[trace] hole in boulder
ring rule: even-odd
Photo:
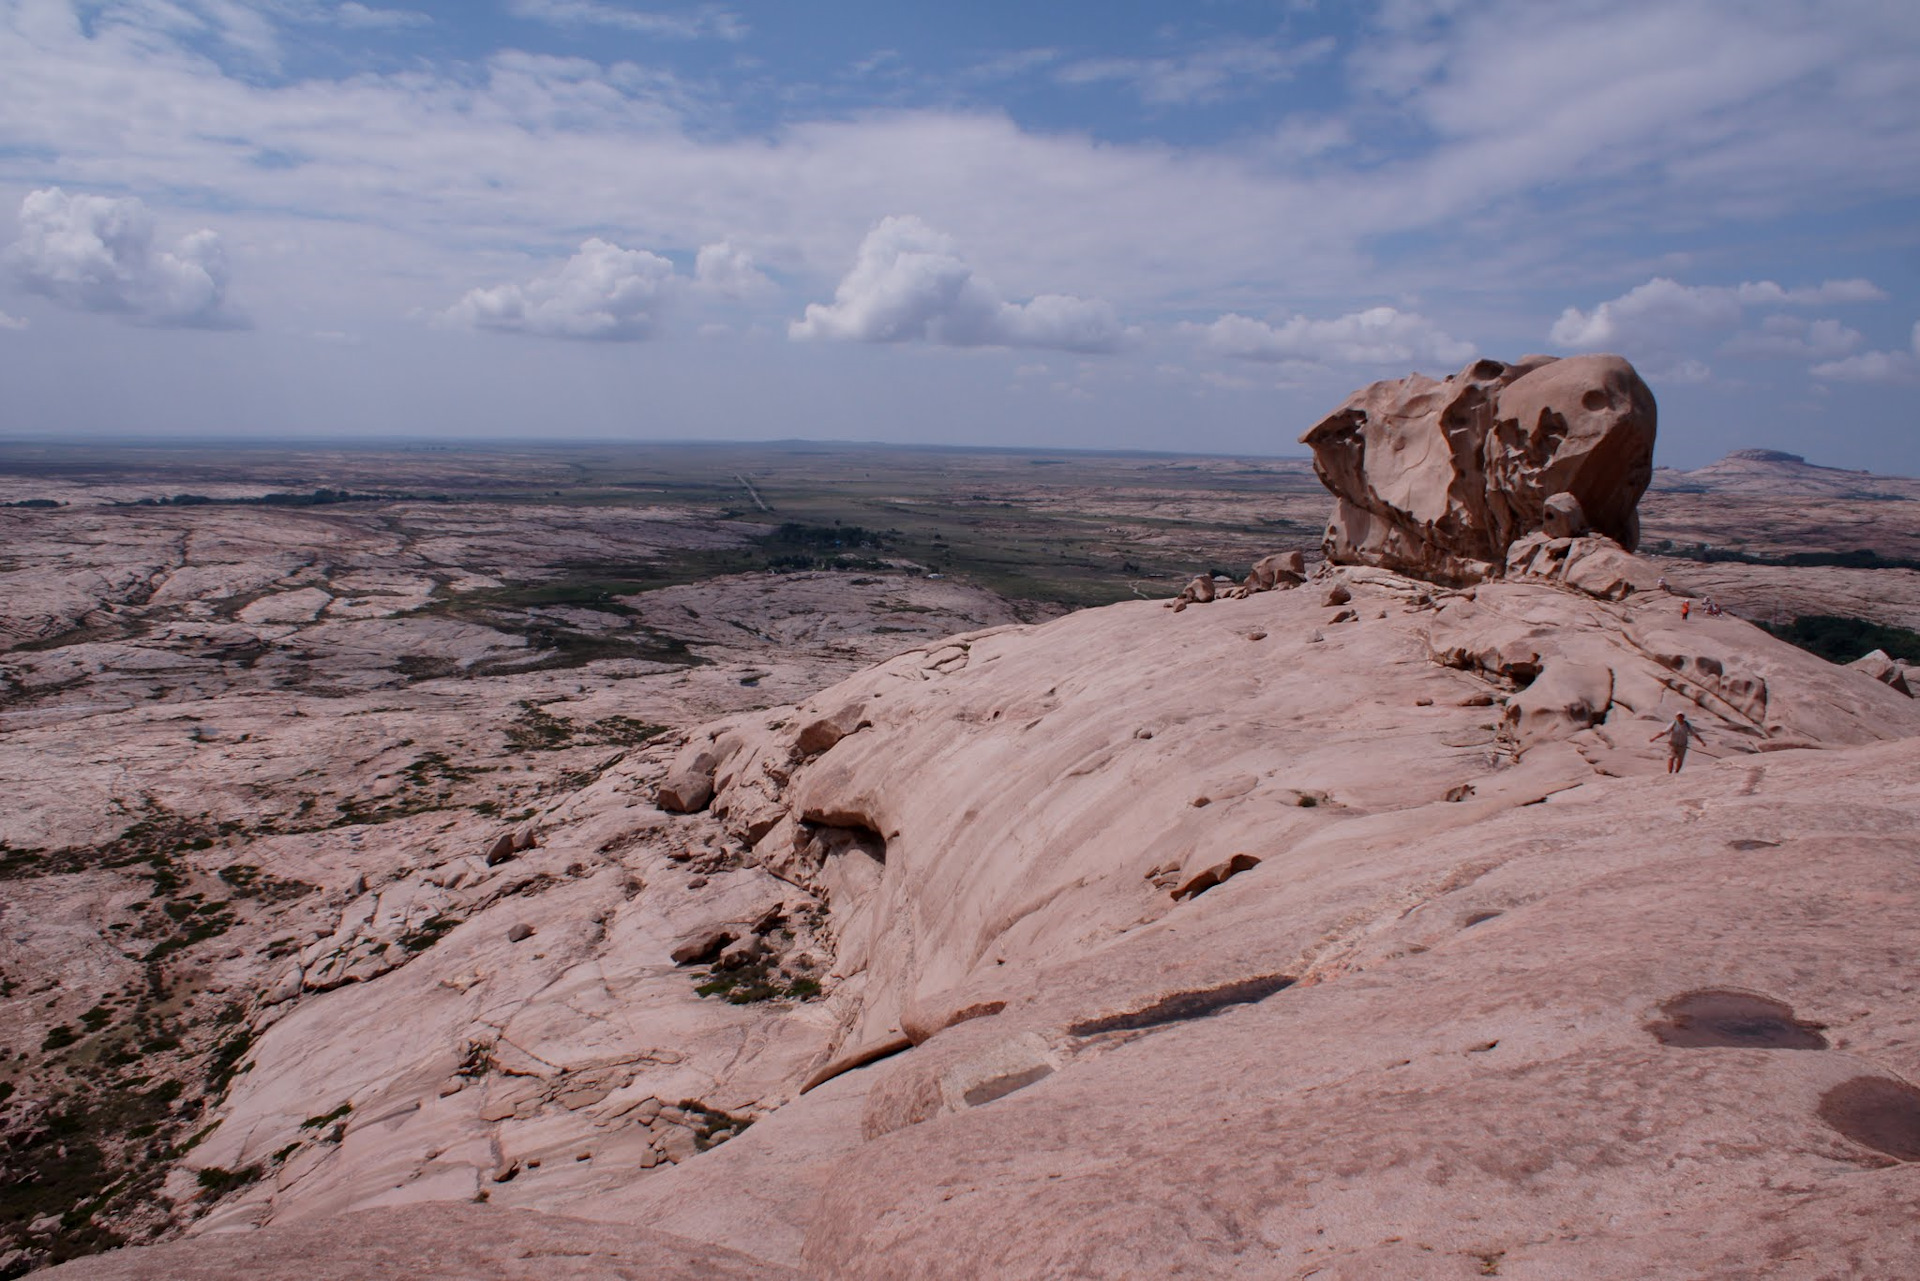
[[[1920,1088],[1886,1077],[1862,1076],[1848,1080],[1826,1092],[1817,1111],[1822,1120],[1852,1141],[1903,1161],[1920,1161]]]
[[[1582,404],[1585,409],[1591,412],[1597,412],[1608,407],[1609,399],[1606,393],[1600,389],[1594,388],[1589,390],[1582,396]]]
[[[1791,1007],[1781,1002],[1747,993],[1721,990],[1704,990],[1679,995],[1661,1005],[1667,1019],[1646,1026],[1665,1045],[1686,1048],[1752,1048],[1816,1050],[1829,1048],[1817,1025],[1795,1020]]]
[[[801,824],[804,842],[820,860],[854,851],[864,853],[878,863],[885,864],[887,841],[875,828],[860,821],[857,817],[837,813],[816,817],[810,814]]]
[[[1109,1032],[1137,1030],[1206,1016],[1232,1005],[1258,1002],[1292,985],[1295,981],[1292,976],[1270,975],[1238,981],[1209,989],[1177,993],[1136,1011],[1084,1021],[1070,1025],[1067,1030],[1071,1035],[1084,1037]]]

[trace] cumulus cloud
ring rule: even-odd
[[[1463,364],[1477,353],[1474,344],[1455,339],[1430,320],[1418,314],[1381,306],[1331,319],[1317,320],[1299,314],[1275,325],[1230,312],[1200,330],[1208,347],[1223,354],[1247,360],[1355,365]]]
[[[0,310],[0,330],[10,330],[17,331],[28,328],[28,323],[25,319],[14,317]]]
[[[751,254],[725,241],[701,246],[696,256],[694,278],[697,286],[733,298],[743,298],[768,291],[773,287],[773,282],[755,266]]]
[[[803,319],[790,323],[789,336],[795,339],[829,339],[877,343],[920,341],[945,345],[1054,348],[1080,352],[1111,352],[1120,346],[1129,335],[1110,303],[1064,295],[1042,294],[1025,303],[1007,302],[959,256],[951,238],[909,215],[884,218],[862,241],[854,265],[837,287],[833,304],[808,304]]]
[[[443,324],[561,338],[631,342],[651,336],[661,309],[680,283],[669,260],[643,250],[632,250],[592,237],[566,262],[523,283],[473,289],[440,316]]]
[[[1887,295],[1871,282],[1857,279],[1828,281],[1816,286],[1788,289],[1770,281],[1746,282],[1733,286],[1687,286],[1666,277],[1655,277],[1618,298],[1602,302],[1589,312],[1567,307],[1549,331],[1552,343],[1577,350],[1667,348],[1703,331],[1734,329],[1741,323],[1747,307],[1813,305],[1883,300]],[[1835,327],[1824,336],[1829,343],[1840,338],[1838,322],[1818,322]],[[1767,346],[1764,334],[1755,338],[1761,348]]]
[[[1856,351],[1865,341],[1861,333],[1833,319],[1807,320],[1784,313],[1764,317],[1756,330],[1738,333],[1720,348],[1726,354],[1740,357],[1833,360]]]
[[[70,195],[58,187],[33,191],[23,199],[18,216],[21,236],[5,253],[5,262],[23,287],[63,304],[87,311],[118,314],[140,323],[180,327],[231,328],[244,324],[226,305],[228,270],[222,241],[214,231],[202,229],[180,239],[171,250],[155,250],[155,222],[141,199]]]
[[[1920,381],[1920,322],[1916,322],[1911,332],[1909,352],[1891,351],[1870,351],[1814,365],[1810,371],[1815,377],[1832,381],[1887,384]]]
[[[714,6],[702,6],[691,11],[672,13],[632,10],[598,0],[511,0],[507,10],[516,17],[565,26],[602,26],[654,36],[684,39],[711,37],[732,41],[743,39],[749,32],[748,26],[730,11]]]

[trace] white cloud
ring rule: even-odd
[[[19,213],[20,237],[6,252],[5,261],[23,287],[68,306],[88,311],[119,314],[139,322],[166,326],[230,328],[244,324],[225,304],[228,275],[225,250],[217,233],[204,229],[181,238],[171,250],[154,250],[155,222],[141,199],[68,194],[58,187],[33,191],[23,199]]]
[[[1276,325],[1230,313],[1199,329],[1208,347],[1236,358],[1279,363],[1296,362],[1359,365],[1435,364],[1452,367],[1470,360],[1478,349],[1471,343],[1455,339],[1426,317],[1384,305],[1332,319],[1317,320],[1298,314]]]
[[[660,310],[680,283],[669,260],[643,250],[629,250],[595,237],[584,242],[577,253],[562,264],[525,282],[473,289],[439,317],[444,324],[562,338],[615,341],[639,340],[651,336]]]
[[[1669,278],[1657,277],[1615,299],[1600,303],[1590,314],[1569,306],[1549,331],[1551,341],[1563,347],[1588,350],[1627,345],[1670,336],[1676,331],[1734,327],[1740,322],[1742,311],[1737,289],[1684,286]]]
[[[355,0],[348,0],[333,11],[332,18],[337,25],[350,29],[376,30],[427,26],[433,21],[429,15],[418,11],[370,7]]]
[[[1920,381],[1920,322],[1915,322],[1910,335],[1911,352],[1889,351],[1871,351],[1816,365],[1810,371],[1813,376],[1832,381],[1878,384],[1894,384]]]
[[[1843,359],[1814,365],[1809,372],[1815,377],[1834,381],[1868,383],[1901,383],[1914,381],[1920,373],[1920,361],[1906,352],[1870,351]]]
[[[1810,322],[1800,317],[1782,313],[1764,317],[1758,330],[1738,333],[1720,348],[1727,355],[1751,358],[1770,357],[1811,360],[1833,360],[1856,351],[1866,341],[1859,331],[1843,325],[1836,319],[1818,319]]]
[[[8,330],[17,331],[27,329],[28,321],[23,318],[14,317],[0,310],[0,330]]]
[[[1888,298],[1888,294],[1870,281],[1857,279],[1828,280],[1817,286],[1786,289],[1772,281],[1742,283],[1734,288],[1736,296],[1744,304],[1814,305],[1882,301]]]
[[[1131,86],[1144,102],[1157,105],[1185,105],[1215,101],[1225,96],[1237,82],[1267,83],[1288,78],[1301,66],[1326,57],[1335,48],[1332,38],[1323,38],[1290,48],[1271,40],[1220,42],[1177,57],[1087,59],[1066,64],[1055,72],[1056,79],[1071,86],[1117,81]]]
[[[601,0],[510,0],[507,11],[516,17],[564,26],[603,26],[654,36],[684,39],[711,37],[732,41],[743,39],[750,29],[734,13],[715,6],[702,6],[689,11],[674,13],[630,10]]]
[[[1832,280],[1810,287],[1786,288],[1768,280],[1725,286],[1688,286],[1665,277],[1655,277],[1620,297],[1600,303],[1589,312],[1568,306],[1550,330],[1550,340],[1561,347],[1579,350],[1619,349],[1632,353],[1669,353],[1694,341],[1703,333],[1737,329],[1750,306],[1799,306],[1878,301],[1888,296],[1866,279]],[[1722,349],[1731,355],[1829,357],[1852,350],[1862,338],[1835,320],[1804,321],[1778,314],[1764,319],[1760,332],[1737,335]]]
[[[789,335],[795,339],[833,339],[876,343],[922,341],[954,346],[1042,347],[1084,352],[1114,351],[1129,335],[1112,306],[1104,301],[1044,293],[1023,304],[1007,302],[957,254],[953,240],[910,215],[884,218],[862,241],[854,265],[837,287],[833,304],[808,304],[803,319],[790,324]]]
[[[774,288],[772,281],[756,267],[750,253],[727,242],[723,241],[700,247],[696,257],[694,279],[699,287],[733,298],[742,298],[764,293]]]

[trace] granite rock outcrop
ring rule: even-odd
[[[1483,358],[1441,381],[1419,374],[1364,387],[1300,438],[1313,449],[1315,471],[1337,499],[1323,542],[1327,558],[1336,563],[1373,565],[1456,586],[1502,576],[1513,544],[1538,531],[1553,539],[1597,534],[1631,553],[1638,545],[1637,502],[1650,483],[1657,412],[1652,393],[1627,361],[1611,354],[1558,358],[1530,355],[1511,365]]]

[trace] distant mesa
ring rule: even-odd
[[[1745,461],[1767,463],[1805,465],[1806,461],[1803,456],[1784,451],[1760,448],[1733,450],[1725,456],[1725,461]]]
[[[1653,394],[1628,361],[1616,355],[1590,355],[1561,359],[1535,355],[1511,364],[1484,358],[1441,381],[1420,374],[1363,387],[1300,439],[1312,448],[1315,471],[1337,499],[1324,539],[1326,557],[1336,563],[1374,565],[1442,583],[1466,584],[1504,575],[1512,546],[1537,532],[1552,540],[1596,533],[1630,553],[1639,544],[1638,503],[1652,480],[1657,411]]]

